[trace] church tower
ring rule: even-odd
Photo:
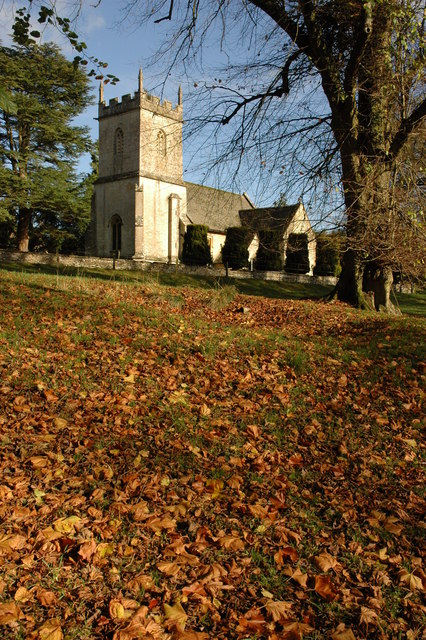
[[[133,95],[124,95],[120,100],[112,98],[107,105],[104,100],[102,84],[100,89],[98,115],[99,127],[99,175],[95,188],[93,219],[88,240],[88,252],[100,256],[108,257],[118,251],[121,257],[149,261],[176,262],[179,254],[181,236],[186,220],[186,188],[183,179],[182,136],[183,111],[182,106],[182,93],[180,89],[176,106],[149,94],[143,88],[142,70],[140,69],[138,91]]]

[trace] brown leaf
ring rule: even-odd
[[[7,603],[0,604],[0,625],[4,625],[16,622],[23,617],[22,613],[20,609],[15,602],[9,602]]]
[[[78,551],[78,554],[83,560],[90,561],[90,560],[96,551],[97,547],[96,542],[92,537],[92,539],[80,545],[80,547]]]
[[[7,551],[17,550],[23,548],[26,543],[26,537],[19,535],[6,535],[0,539],[0,549],[3,549]]]
[[[161,572],[169,576],[176,576],[179,572],[181,570],[181,566],[176,562],[168,561],[160,561],[156,566]]]
[[[338,560],[326,552],[322,552],[320,555],[315,557],[315,563],[321,571],[326,572],[331,569],[337,569],[341,568],[341,564],[337,561]]]
[[[302,640],[304,635],[314,630],[315,629],[307,624],[297,622],[292,622],[294,623],[284,624],[282,632],[281,640]]]
[[[292,603],[283,601],[278,601],[268,600],[264,605],[267,612],[271,615],[274,622],[280,622],[284,620],[287,620],[293,617],[292,607]]]
[[[405,584],[412,592],[418,590],[424,590],[422,579],[414,573],[410,573],[405,569],[401,569],[398,574],[399,579],[400,583]]]
[[[164,602],[163,606],[164,612],[168,627],[174,627],[180,631],[184,631],[186,623],[188,617],[185,611],[180,603],[178,602],[171,606]]]
[[[60,417],[55,417],[53,421],[55,427],[59,430],[61,430],[67,427],[68,426],[68,422],[64,419]]]
[[[43,468],[49,465],[50,463],[49,459],[45,456],[33,456],[29,459],[34,468],[39,469],[39,468]]]
[[[37,591],[37,600],[43,605],[41,606],[49,607],[55,604],[57,600],[57,597],[54,592],[39,588]]]
[[[177,640],[207,640],[210,638],[209,634],[203,632],[189,631],[190,630],[182,632],[177,631],[175,634],[175,638],[177,638]]]
[[[109,611],[110,615],[113,620],[119,620],[127,618],[126,613],[124,607],[120,601],[116,600],[111,600],[109,606]]]
[[[303,574],[299,567],[294,570],[293,569],[293,568],[289,566],[283,569],[283,572],[294,580],[303,587],[306,588],[307,584],[308,576],[308,574]]]
[[[337,595],[334,589],[330,576],[317,575],[315,578],[315,591],[322,597],[327,601],[331,601],[335,600]]]
[[[284,562],[284,558],[289,557],[293,562],[297,561],[299,557],[298,553],[296,549],[290,546],[286,546],[279,549],[274,555],[274,560],[279,568],[283,566]]]
[[[38,630],[38,638],[41,640],[63,640],[63,635],[60,622],[57,618],[55,618],[45,622]]]
[[[30,591],[27,588],[23,587],[19,587],[15,593],[14,598],[15,602],[26,602],[30,599],[31,595]]]
[[[332,640],[356,640],[356,638],[351,629],[346,629],[344,623],[343,623],[338,626],[338,627],[335,632],[331,635]]]
[[[53,526],[54,530],[61,533],[70,533],[74,532],[75,526],[81,522],[81,518],[75,516],[71,516],[64,518],[60,518],[53,522]]]
[[[237,551],[244,548],[244,543],[238,536],[232,535],[225,535],[219,539],[219,545],[224,548],[233,551]]]
[[[366,625],[366,626],[368,630],[369,625],[371,625],[376,626],[377,620],[377,613],[371,609],[367,608],[368,607],[361,606],[361,608],[360,623]]]

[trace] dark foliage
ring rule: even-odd
[[[339,276],[341,269],[340,259],[343,246],[343,237],[335,235],[322,234],[317,237],[316,254],[316,264],[314,270],[314,275],[329,276]]]
[[[249,254],[248,249],[249,245],[253,238],[253,232],[248,229],[241,227],[231,227],[227,229],[226,239],[222,251],[222,257],[223,263],[228,265],[232,269],[240,269],[248,266]]]
[[[259,247],[256,258],[255,268],[258,270],[265,271],[269,270],[274,271],[283,271],[283,233],[281,229],[265,229],[263,230],[259,230]]]
[[[187,265],[205,265],[213,263],[207,237],[208,227],[204,225],[188,225],[184,238],[182,254],[182,262]]]

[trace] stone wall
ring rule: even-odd
[[[9,251],[0,249],[0,264],[11,262],[33,265],[42,265],[94,269],[113,269],[113,260],[109,258],[103,258],[83,256],[67,256],[56,254]],[[225,277],[225,270],[222,266],[216,265],[212,268],[204,267],[191,267],[181,264],[169,264],[120,259],[115,261],[115,269],[120,270],[141,270],[151,272],[160,272],[178,273],[216,277]],[[246,270],[234,271],[230,270],[229,277],[240,279],[253,279],[288,282],[315,283],[326,285],[335,285],[338,279],[331,276],[314,276],[295,274],[287,274],[283,272],[251,272]]]

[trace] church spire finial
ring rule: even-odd
[[[103,103],[104,101],[104,85],[103,78],[100,82],[99,89],[99,103]]]
[[[138,82],[138,89],[140,94],[142,94],[143,88],[143,75],[142,68],[139,69]]]
[[[182,106],[182,85],[179,85],[178,94],[178,105],[181,106]]]

